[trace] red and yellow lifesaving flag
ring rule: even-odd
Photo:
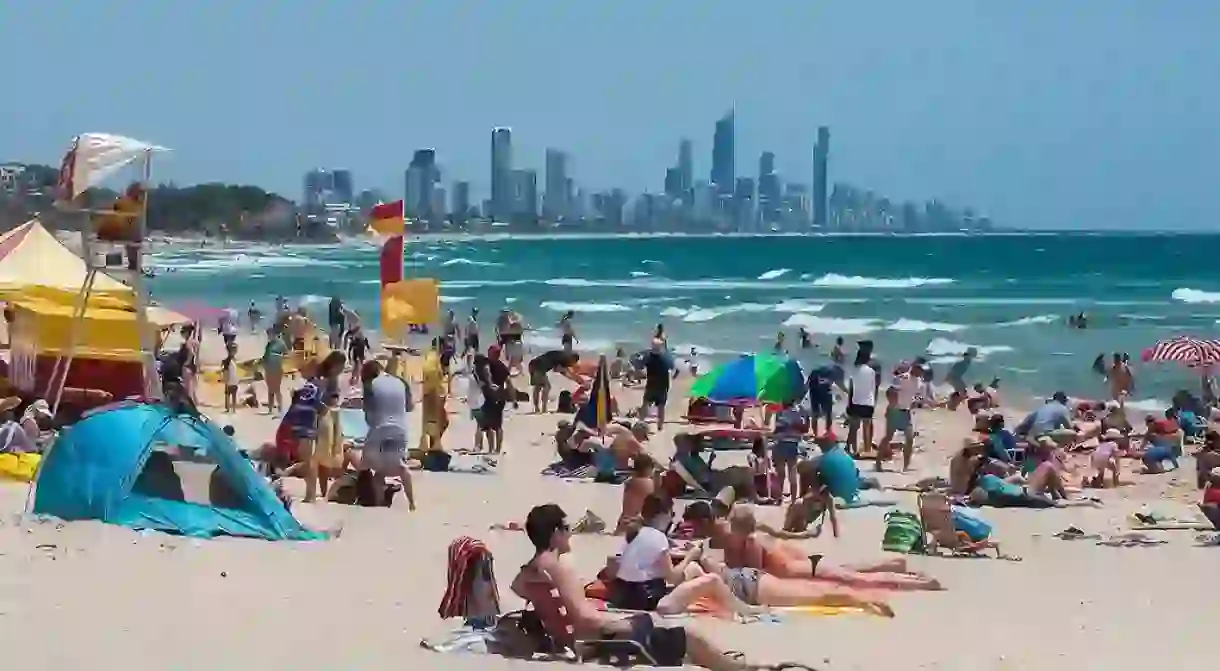
[[[404,257],[404,239],[402,235],[396,235],[387,239],[382,248],[379,259],[380,271],[380,283],[382,287],[402,281],[404,277],[403,261]]]
[[[399,200],[393,202],[379,204],[373,207],[370,213],[369,227],[375,232],[386,235],[403,235],[405,226],[404,215],[404,201]]]

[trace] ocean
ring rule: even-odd
[[[438,278],[444,305],[463,317],[477,305],[487,335],[497,310],[509,304],[535,329],[526,340],[535,352],[559,344],[554,325],[565,310],[574,309],[580,348],[609,351],[619,344],[632,352],[644,346],[654,325],[663,323],[673,348],[681,355],[693,348],[708,362],[770,348],[778,331],[785,331],[793,354],[812,366],[828,353],[835,337],[873,339],[885,364],[924,354],[938,365],[938,378],[963,349],[974,345],[981,355],[970,376],[981,382],[997,376],[1008,393],[1044,395],[1058,389],[1091,398],[1102,393],[1103,385],[1090,366],[1101,352],[1129,352],[1134,359],[1157,339],[1178,334],[1220,336],[1220,274],[1214,267],[1220,235],[1016,234],[980,236],[625,237],[607,238],[563,237],[414,240],[406,248],[406,275]],[[277,246],[237,243],[222,247],[169,246],[158,250],[150,261],[159,275],[150,283],[154,297],[168,304],[196,301],[244,311],[253,299],[269,314],[274,296],[283,295],[322,311],[329,296],[340,295],[375,327],[378,313],[378,248],[373,242],[354,242],[320,246]],[[1138,406],[1157,407],[1178,388],[1198,389],[1197,377],[1173,364],[1136,364]],[[795,332],[803,325],[821,348],[799,351]],[[1090,320],[1087,330],[1069,329],[1066,317],[1084,311]]]

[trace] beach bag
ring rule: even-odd
[[[558,395],[556,412],[563,414],[575,413],[576,409],[573,399],[573,395],[570,391],[564,390]]]
[[[898,511],[891,511],[884,516],[885,528],[882,544],[882,549],[887,552],[906,554],[923,552],[925,548],[924,539],[924,530],[918,516],[910,512]]]
[[[951,516],[955,530],[965,534],[971,542],[978,543],[987,540],[991,534],[992,528],[977,512],[972,509],[959,506],[951,506]]]

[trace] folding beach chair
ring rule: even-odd
[[[925,546],[928,554],[938,554],[938,548],[948,549],[952,556],[971,557],[983,557],[986,550],[994,550],[998,559],[1015,559],[1001,554],[998,544],[991,540],[972,541],[967,534],[957,529],[954,523],[950,501],[945,494],[938,492],[926,492],[918,496],[919,515],[925,536]]]

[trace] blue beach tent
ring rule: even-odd
[[[320,540],[327,536],[305,529],[285,508],[273,491],[227,435],[203,418],[176,414],[163,405],[125,403],[96,411],[61,433],[45,457],[37,478],[33,513],[69,520],[96,520],[137,529],[149,529],[195,537],[236,536],[275,540]],[[224,490],[224,502],[210,500],[208,495],[187,500],[180,472],[193,473]],[[168,476],[170,495],[164,494]],[[150,486],[159,481],[161,489]]]

